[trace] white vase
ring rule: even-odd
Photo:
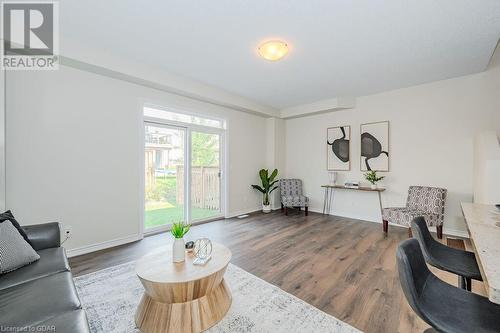
[[[263,212],[266,213],[270,213],[271,211],[271,207],[270,203],[269,205],[264,205],[263,203],[262,208]]]
[[[377,189],[377,185],[375,184],[371,184],[371,189]]]
[[[185,243],[183,238],[175,238],[173,245],[173,262],[176,263],[183,262],[185,259]]]

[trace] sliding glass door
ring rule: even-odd
[[[145,121],[145,137],[144,156],[145,166],[144,231],[151,232],[167,229],[173,222],[195,222],[216,217],[222,216],[222,162],[222,134],[215,130],[205,130],[199,126],[179,126]]]
[[[144,151],[145,161],[145,211],[144,226],[146,230],[152,230],[167,226],[174,222],[185,221],[185,179],[184,174],[186,149],[185,151],[186,131],[187,130],[183,128],[149,123],[145,123],[145,147]]]
[[[221,141],[220,134],[209,133],[198,131],[190,131],[191,151],[191,161],[190,165],[191,179],[191,200],[190,204],[191,210],[191,220],[201,220],[221,215],[221,158],[220,154],[221,150]]]

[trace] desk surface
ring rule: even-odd
[[[341,185],[321,185],[321,187],[328,188],[344,189],[349,190],[371,191],[374,192],[382,192],[386,190],[385,188],[381,188],[373,189],[370,187],[361,187],[363,186],[357,187],[348,187]]]
[[[494,205],[488,205],[469,203],[461,203],[462,209],[471,240],[481,272],[490,301],[495,303],[500,304],[500,211],[496,209]]]

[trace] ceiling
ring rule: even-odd
[[[60,2],[60,19],[61,51],[63,56],[69,44],[80,43],[96,53],[104,52],[145,64],[210,85],[274,108],[280,109],[342,96],[359,96],[478,72],[485,69],[500,36],[500,0],[357,0],[214,0],[210,1],[168,0],[65,0]],[[288,42],[291,49],[289,55],[279,62],[268,62],[258,57],[257,50],[259,43],[268,39],[282,39]]]

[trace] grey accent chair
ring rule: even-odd
[[[281,210],[285,212],[285,215],[288,215],[288,208],[297,208],[300,210],[303,206],[305,209],[305,216],[308,216],[308,212],[309,198],[303,195],[302,181],[299,179],[281,179],[279,184],[280,184]]]
[[[500,332],[500,305],[490,302],[487,298],[453,286],[441,280],[430,271],[424,259],[419,242],[415,239],[409,239],[402,242],[398,247],[396,257],[400,283],[409,305],[417,314],[421,318],[438,332],[469,333],[490,332]]]
[[[424,217],[428,226],[436,226],[437,234],[438,238],[442,240],[443,232],[444,213],[447,190],[443,188],[430,187],[426,186],[410,186],[408,192],[406,207],[391,207],[382,209],[383,230],[386,234],[388,231],[388,222],[408,227],[408,236],[412,238],[411,221],[416,217],[420,216]]]

